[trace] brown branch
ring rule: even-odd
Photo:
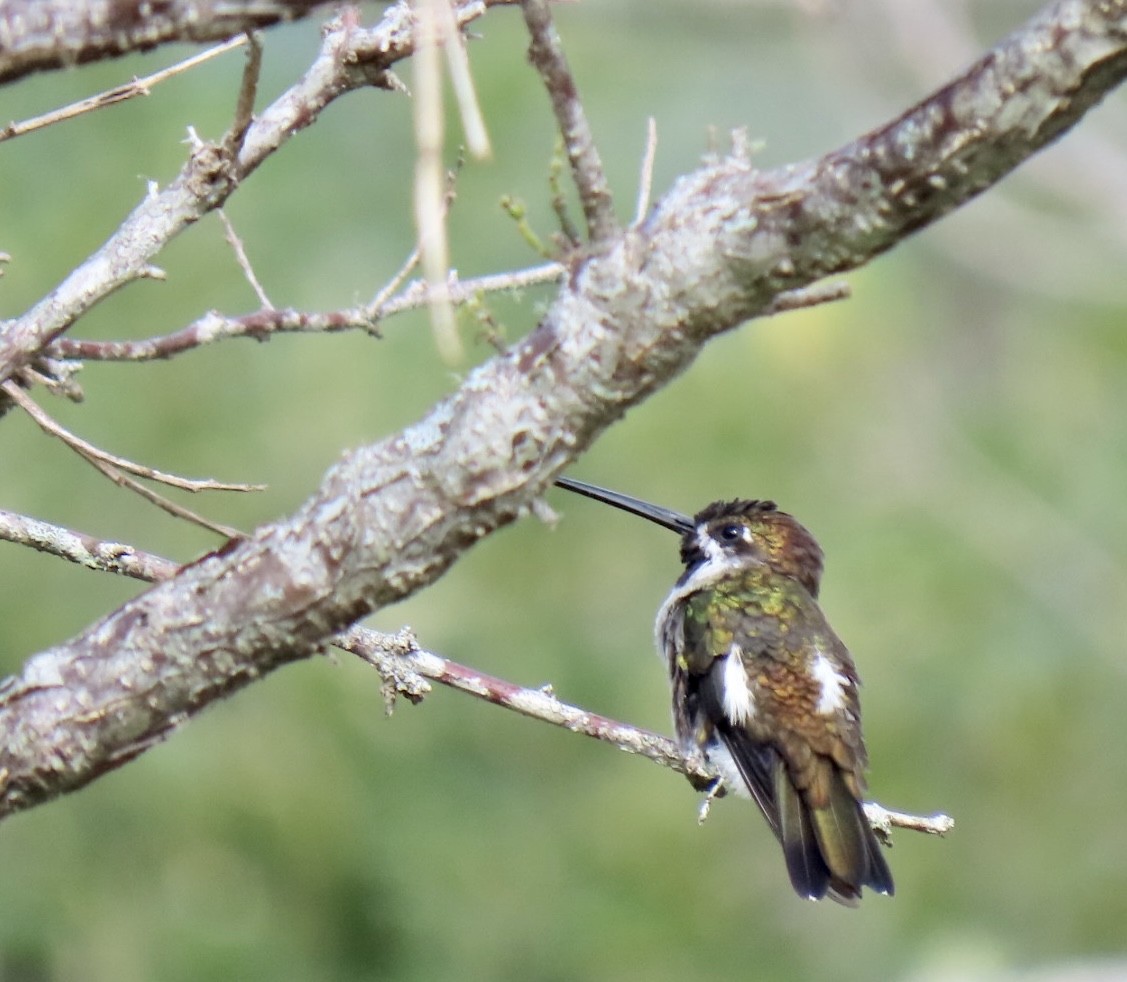
[[[164,336],[136,341],[89,341],[61,337],[49,349],[56,358],[98,361],[143,361],[163,359],[225,339],[242,337],[262,341],[277,333],[330,333],[348,330],[361,330],[375,334],[380,321],[393,315],[426,306],[428,302],[427,284],[422,279],[410,282],[397,296],[388,296],[386,287],[365,307],[333,312],[314,313],[285,309],[266,308],[240,317],[225,317],[212,311],[186,327]],[[559,281],[567,272],[560,263],[549,263],[526,269],[463,280],[452,278],[448,284],[451,299],[455,306],[464,305],[480,294],[522,290],[530,287]],[[394,292],[413,266],[418,255],[413,254],[388,285]]]
[[[113,483],[138,495],[174,517],[181,519],[226,538],[231,538],[243,535],[239,530],[213,521],[177,503],[148,487],[100,457],[79,451],[81,456]]]
[[[264,485],[221,482],[208,478],[200,479],[183,477],[154,469],[100,449],[72,433],[54,420],[17,386],[7,381],[2,387],[3,391],[25,411],[44,432],[59,439],[69,447],[89,459],[95,459],[153,481],[194,493],[209,490],[247,492],[266,490]]]
[[[699,756],[685,757],[673,739],[561,702],[549,686],[530,689],[475,670],[420,648],[412,632],[406,629],[391,635],[354,625],[331,640],[333,644],[371,664],[379,673],[389,715],[399,695],[417,704],[432,690],[427,679],[520,714],[607,743],[624,752],[639,755],[679,773],[711,782],[718,776]],[[120,543],[102,542],[91,536],[0,510],[0,538],[30,546],[91,568],[152,581],[163,581],[176,573],[177,564]],[[894,826],[942,834],[954,826],[947,816],[928,818],[889,811],[874,803],[869,803],[872,824],[886,837]]]
[[[253,113],[261,71],[262,59],[262,47],[260,37],[254,32],[247,32],[245,39],[248,45],[242,78],[236,104],[233,122],[224,141],[225,150],[230,156],[237,153],[253,120]]]
[[[246,43],[246,37],[237,37],[152,74],[131,81],[59,109],[21,122],[11,122],[0,129],[0,142],[94,111],[141,96],[150,94],[154,86]]]
[[[27,364],[96,304],[127,283],[152,274],[152,260],[172,239],[211,210],[221,207],[233,190],[278,148],[318,119],[322,110],[333,100],[354,89],[374,85],[394,87],[389,67],[414,53],[414,26],[409,7],[399,4],[388,9],[378,26],[362,30],[346,17],[328,24],[320,53],[303,77],[251,122],[235,157],[221,145],[199,142],[178,176],[164,189],[153,188],[104,245],[76,269],[44,299],[18,318],[0,323],[0,383]],[[491,0],[461,0],[454,12],[460,28],[484,14]],[[1,400],[0,414],[7,408],[6,400]]]
[[[526,513],[538,494],[610,424],[688,366],[707,340],[768,309],[781,292],[802,289],[825,275],[860,265],[984,190],[1072,125],[1127,73],[1127,1],[1065,0],[1054,4],[953,82],[891,124],[815,161],[763,173],[738,154],[683,177],[642,223],[576,268],[538,328],[509,352],[472,371],[458,391],[396,437],[352,452],[326,473],[318,490],[298,512],[193,563],[71,640],[34,657],[0,687],[0,815],[82,785],[145,749],[202,707],[289,661],[305,658],[356,619],[431,584],[473,543]],[[253,125],[242,155],[258,152]]]
[[[0,539],[35,549],[97,571],[115,573],[150,582],[160,581],[171,577],[179,568],[178,564],[145,552],[127,544],[108,541],[5,510],[0,510]]]
[[[57,69],[118,56],[172,42],[220,42],[254,29],[303,16],[323,0],[225,0],[221,5],[207,0],[165,0],[161,3],[141,5],[134,0],[89,0],[83,4],[68,0],[6,0],[0,7],[0,85],[36,71]]]
[[[565,145],[592,243],[607,243],[619,233],[620,227],[614,213],[612,196],[592,134],[546,0],[522,0],[522,8],[531,39],[528,58],[540,74],[547,89]]]

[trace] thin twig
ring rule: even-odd
[[[657,140],[657,130],[655,117],[650,116],[647,122],[647,138],[641,171],[634,225],[641,225],[649,210],[651,202],[653,174],[656,156]]]
[[[558,140],[550,161],[548,176],[548,183],[550,194],[550,204],[556,216],[567,250],[573,250],[580,246],[582,239],[571,217],[566,196],[563,190],[561,177],[565,166],[566,153],[562,136]]]
[[[93,570],[114,573],[149,582],[154,582],[171,578],[179,568],[178,564],[123,543],[108,541],[5,510],[0,510],[0,539],[27,546],[64,559]]]
[[[552,249],[545,245],[530,224],[527,217],[527,208],[524,202],[519,198],[506,194],[501,197],[499,204],[509,217],[515,222],[518,232],[532,250],[543,257],[551,259],[553,255]],[[567,227],[564,221],[566,213],[562,196],[553,195],[553,206],[561,220],[561,227],[565,229],[565,237]],[[569,245],[579,245],[578,238],[569,238]]]
[[[418,647],[409,631],[388,635],[362,628],[353,628],[333,642],[372,663],[383,674],[387,662],[376,658],[375,654],[401,660],[420,676],[522,714],[610,744],[625,752],[641,756],[680,773],[713,783],[718,775],[700,756],[685,756],[676,742],[653,732],[626,724],[563,702],[556,697],[550,686],[527,688],[464,666]],[[893,826],[942,835],[954,828],[954,820],[942,814],[929,817],[917,816],[888,810],[874,803],[866,803],[866,813],[877,830],[885,832]],[[716,797],[718,785],[710,797]]]
[[[262,61],[262,47],[259,36],[256,32],[247,32],[244,36],[248,44],[246,60],[236,104],[236,108],[233,121],[224,141],[227,152],[234,157],[241,148],[247,132],[254,118],[254,108]]]
[[[519,290],[558,281],[566,275],[566,267],[557,261],[508,273],[491,274],[462,281],[454,277],[448,282],[453,302],[459,304],[467,302],[476,295]],[[384,304],[382,311],[384,317],[420,307],[425,303],[426,285],[417,279],[411,283],[396,297]]]
[[[149,95],[153,86],[184,72],[246,43],[246,36],[239,36],[150,75],[142,77],[48,113],[20,122],[12,122],[0,129],[0,142],[112,105],[144,95]]]
[[[384,306],[417,267],[420,259],[420,252],[417,245],[411,252],[400,268],[384,286],[378,291],[366,309],[373,313],[374,319],[378,320],[384,316]]]
[[[261,341],[276,333],[332,333],[349,330],[361,330],[377,334],[376,324],[391,316],[427,306],[430,292],[426,281],[415,279],[394,296],[418,261],[418,251],[414,250],[398,272],[365,307],[339,311],[313,313],[269,307],[238,317],[225,317],[212,311],[188,326],[167,335],[136,341],[96,341],[59,337],[49,350],[55,358],[121,362],[165,359],[225,339],[243,337]],[[462,306],[480,294],[515,291],[559,281],[566,275],[566,267],[556,261],[520,270],[460,280],[453,273],[447,282],[452,304]],[[848,298],[852,291],[845,281],[831,281],[779,294],[761,316],[765,316]]]
[[[50,350],[54,357],[95,361],[144,361],[165,359],[224,339],[243,337],[262,341],[276,333],[330,333],[348,330],[362,330],[374,334],[377,323],[386,317],[427,306],[429,301],[427,284],[422,280],[413,280],[397,296],[386,298],[387,286],[367,307],[322,313],[310,313],[286,309],[266,309],[232,319],[211,311],[192,324],[167,335],[136,341],[95,341],[62,337],[53,342]],[[564,265],[554,262],[509,273],[493,274],[462,281],[453,276],[448,282],[452,303],[461,306],[480,294],[520,290],[561,280],[566,272]],[[408,261],[389,285],[394,290],[401,286],[402,274],[409,272],[412,264]]]
[[[75,448],[79,455],[115,484],[137,494],[171,515],[228,538],[241,537],[243,533],[236,529],[210,520],[151,489],[98,456],[93,456],[80,449]]]
[[[75,435],[55,421],[46,413],[17,385],[10,380],[0,384],[0,389],[17,404],[47,433],[58,438],[68,446],[85,457],[163,484],[193,493],[208,490],[247,492],[266,490],[264,485],[219,482],[212,479],[198,479],[186,478],[160,471],[104,451]]]
[[[247,255],[242,241],[236,232],[224,209],[220,208],[217,212],[218,216],[224,227],[226,239],[234,252],[237,262],[245,277],[255,293],[263,309],[272,311],[276,309],[270,300],[255,273]]]
[[[586,220],[590,239],[597,244],[605,243],[619,233],[620,229],[614,214],[611,192],[569,67],[546,0],[522,0],[522,8],[531,39],[529,50],[530,61],[540,74],[548,92],[559,127],[562,134]]]
[[[377,320],[381,317],[384,304],[402,285],[407,278],[420,264],[421,251],[417,242],[410,254],[396,273],[376,294],[367,309],[372,312],[373,320]],[[443,220],[445,221],[456,198],[456,186],[458,176],[464,163],[464,157],[460,154],[454,166],[447,171],[446,180],[446,189],[443,201]]]

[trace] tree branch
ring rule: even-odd
[[[608,242],[620,231],[614,212],[612,196],[592,134],[546,0],[522,0],[522,8],[531,38],[528,58],[541,75],[548,92],[564,142],[586,220],[590,239],[597,244]]]
[[[432,690],[427,679],[521,714],[609,744],[624,752],[637,755],[707,784],[719,777],[699,755],[685,757],[676,742],[658,734],[604,717],[558,700],[549,685],[532,690],[475,670],[421,648],[408,628],[391,635],[355,625],[333,638],[333,644],[371,664],[379,673],[389,715],[400,694],[417,704]],[[0,537],[25,544],[91,568],[160,582],[176,574],[177,564],[120,543],[99,542],[94,537],[0,510]],[[888,839],[893,826],[944,835],[955,823],[945,815],[925,817],[890,811],[874,803],[865,804],[874,828]]]
[[[1073,124],[1127,72],[1127,1],[1061,0],[970,68],[963,76],[891,124],[815,161],[760,173],[739,153],[684,177],[640,226],[623,234],[576,268],[538,328],[509,352],[472,371],[459,390],[401,435],[348,454],[326,474],[319,489],[297,513],[204,557],[110,614],[74,639],[35,656],[0,687],[0,816],[86,783],[141,752],[202,707],[289,661],[308,656],[354,620],[433,583],[470,545],[525,513],[537,495],[611,423],[690,364],[705,341],[768,309],[778,294],[861,264],[990,186]],[[225,181],[199,183],[199,153],[166,202],[192,215],[221,197]],[[61,331],[59,287],[19,346],[18,362]],[[282,108],[275,108],[271,124],[258,132],[252,125],[237,166],[239,173],[259,156]],[[148,252],[135,214],[127,223],[125,271]],[[115,283],[125,282],[105,255],[102,270]],[[149,214],[161,237],[169,220]],[[354,45],[354,41],[330,33],[330,43]]]
[[[90,0],[84,4],[68,0],[6,0],[0,7],[0,85],[36,71],[56,69],[119,56],[173,42],[216,42],[258,28],[303,16],[324,0],[227,0],[219,4],[206,0],[169,0],[154,4],[139,4],[134,0]]]
[[[173,576],[179,567],[173,562],[145,552],[127,544],[102,540],[89,534],[78,532],[25,516],[0,509],[0,539],[31,547],[45,553],[63,558],[92,570],[116,573],[149,582],[164,580]]]
[[[21,122],[11,122],[0,128],[0,142],[94,111],[141,96],[150,94],[154,86],[176,75],[186,72],[199,65],[246,43],[246,37],[236,37],[159,71],[131,81],[59,109]],[[7,12],[0,9],[0,18]]]
[[[53,342],[49,350],[55,358],[106,361],[143,361],[164,359],[228,338],[245,337],[264,342],[275,333],[329,333],[348,330],[362,330],[378,335],[378,324],[386,317],[427,306],[428,288],[425,280],[413,280],[396,296],[387,296],[383,290],[366,306],[343,311],[309,312],[269,307],[240,317],[225,317],[212,311],[185,327],[164,336],[134,341],[90,341],[62,337]],[[560,280],[567,272],[561,264],[553,262],[525,269],[462,280],[452,277],[448,284],[449,297],[455,306],[461,306],[481,294],[520,290]]]
[[[0,383],[27,364],[89,309],[125,284],[149,274],[153,258],[180,232],[226,201],[230,194],[271,154],[314,121],[330,102],[351,90],[368,85],[394,86],[387,76],[390,66],[414,53],[414,35],[410,8],[400,3],[386,11],[383,20],[374,28],[362,29],[341,18],[327,26],[321,52],[304,77],[250,123],[242,139],[198,144],[180,174],[162,191],[154,187],[103,246],[76,269],[46,297],[19,318],[0,323]],[[462,0],[455,11],[460,28],[484,14],[488,5],[484,0]],[[0,400],[0,414],[11,404]]]

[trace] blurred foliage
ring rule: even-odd
[[[823,604],[862,669],[873,795],[892,808],[953,813],[960,825],[946,842],[900,832],[891,858],[899,893],[852,910],[800,902],[790,892],[779,850],[750,806],[722,801],[701,830],[689,785],[650,764],[444,690],[385,721],[376,677],[346,658],[293,665],[198,718],[161,748],[76,795],[6,821],[0,831],[0,980],[498,980],[887,979],[994,979],[1089,965],[1125,973],[1127,760],[1127,525],[1126,128],[1122,93],[999,189],[852,277],[854,300],[750,325],[713,343],[691,370],[611,430],[574,473],[687,511],[728,495],[773,496],[816,531],[829,557]],[[937,23],[964,30],[965,50],[935,25],[940,3],[587,1],[556,11],[623,216],[632,213],[647,115],[658,121],[657,194],[737,126],[747,126],[766,167],[826,151],[901,111],[1038,7],[1010,0],[953,6]],[[415,419],[458,381],[437,359],[424,317],[388,322],[384,341],[349,335],[234,341],[155,365],[87,365],[83,406],[48,404],[63,422],[104,447],[171,471],[269,483],[264,495],[190,501],[218,519],[250,527],[293,509],[343,449],[383,437]],[[666,683],[650,642],[652,616],[678,571],[673,538],[587,501],[551,496],[563,519],[554,529],[530,519],[485,542],[429,591],[373,619],[382,628],[412,624],[424,644],[452,658],[637,724],[668,730]],[[343,99],[253,176],[227,209],[274,303],[328,310],[371,297],[410,251],[411,110],[407,98],[374,90]],[[0,286],[2,316],[20,313],[108,236],[146,187],[176,174],[188,124],[214,138],[228,122],[241,62],[234,54],[129,103],[0,147],[1,247],[14,257]],[[520,14],[498,9],[475,26],[472,65],[497,156],[465,167],[451,219],[453,262],[464,276],[536,263],[498,203],[503,193],[522,197],[540,234],[553,230],[545,178],[555,139],[544,93],[526,63]],[[215,542],[117,490],[13,411],[0,427],[0,505],[187,560]],[[257,305],[210,217],[160,257],[169,281],[134,285],[98,307],[75,334],[138,338],[178,328],[211,307],[238,314]],[[0,671],[77,631],[139,588],[10,546],[0,546]],[[4,90],[4,117],[20,120],[171,62],[187,48],[30,79]],[[268,33],[262,100],[281,92],[318,47],[316,23]],[[511,340],[531,329],[551,292],[492,302]]]

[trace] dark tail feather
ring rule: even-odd
[[[775,779],[775,796],[778,812],[781,842],[788,871],[794,889],[800,896],[811,899],[820,899],[826,896],[830,887],[831,873],[822,854],[808,808],[791,782],[784,764],[780,761],[776,766]]]
[[[805,795],[797,791],[791,783],[786,767],[779,761],[775,783],[783,849],[792,884],[800,896],[817,899],[827,896],[848,906],[857,906],[863,887],[869,887],[880,893],[892,895],[894,889],[892,876],[860,803],[852,795],[840,773],[827,761],[828,796],[826,806],[810,808]]]
[[[889,867],[883,855],[882,847],[862,811],[862,820],[865,824],[867,832],[867,845],[869,865],[865,884],[878,893],[890,896],[894,894],[895,890],[893,878]]]
[[[791,782],[785,763],[773,747],[752,741],[742,729],[721,726],[717,729],[750,793],[763,812],[771,828],[781,842],[790,879],[796,892],[804,898],[817,899],[828,897],[847,906],[857,906],[864,886],[890,896],[893,892],[893,879],[860,803],[851,794],[841,773],[831,761],[825,759],[828,806],[811,810],[805,798]]]

